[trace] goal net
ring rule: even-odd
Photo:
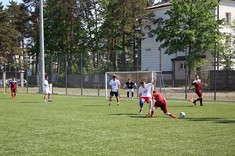
[[[151,83],[155,77],[156,79],[156,84],[153,85],[155,86],[158,91],[163,93],[165,94],[164,82],[163,78],[162,73],[161,71],[132,71],[134,72],[129,71],[127,72],[106,72],[105,75],[105,91],[106,99],[109,95],[110,87],[109,88],[109,83],[112,78],[113,75],[116,75],[116,77],[120,82],[121,84],[120,97],[126,97],[126,89],[122,89],[128,80],[129,79],[133,80],[131,81],[137,84],[137,90],[135,87],[135,97],[139,96],[138,95],[138,90],[141,81],[145,81],[147,83]]]

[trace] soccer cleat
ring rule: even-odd
[[[193,103],[196,107],[196,101],[195,101]]]
[[[200,106],[205,106],[202,104],[200,104]]]
[[[48,102],[52,102],[52,100],[50,99],[48,99]]]
[[[144,109],[140,108],[139,113],[142,113],[142,110]]]
[[[46,100],[44,100],[44,103],[46,103]]]
[[[154,117],[154,111],[152,111],[150,117]]]

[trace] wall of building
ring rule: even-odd
[[[164,49],[159,50],[160,43],[155,41],[156,37],[157,36],[150,38],[147,34],[147,30],[143,29],[142,31],[145,32],[146,35],[144,40],[142,40],[141,53],[141,70],[151,70],[172,72],[173,68],[171,59],[175,58],[178,56],[185,56],[185,53],[183,52],[171,55],[164,54]],[[219,12],[219,18],[221,19],[225,18],[226,11],[227,12],[231,12],[232,18],[231,16],[231,20],[235,20],[235,1],[229,0],[222,0],[220,1]],[[214,69],[214,60],[213,51],[212,54],[209,51],[206,55],[207,62],[204,66],[200,68],[200,73],[206,77],[208,77],[208,71],[209,71]],[[154,11],[155,17],[155,19],[160,18],[166,19],[170,17],[164,15],[165,12],[170,9],[170,5],[166,5],[166,7],[150,7],[149,9],[150,11]],[[182,79],[184,76],[184,70],[179,70],[175,76],[176,79]],[[233,33],[230,28],[225,27],[220,30],[222,32],[228,32],[234,35],[234,31]],[[152,28],[156,28],[156,26],[152,24]],[[222,67],[218,68],[222,70]],[[146,20],[147,24],[151,24],[147,22]],[[176,70],[177,66],[175,66]]]

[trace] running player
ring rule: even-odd
[[[189,88],[190,90],[191,88],[194,84],[195,89],[195,93],[199,96],[198,97],[197,99],[193,101],[194,105],[196,105],[196,102],[199,101],[200,101],[200,106],[203,106],[203,102],[202,104],[203,98],[202,91],[201,87],[202,83],[198,75],[195,75],[195,80],[194,80]]]

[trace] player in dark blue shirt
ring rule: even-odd
[[[136,83],[132,82],[131,79],[128,79],[128,80],[123,87],[123,90],[126,86],[127,90],[127,99],[130,100],[130,92],[131,94],[132,97],[131,97],[133,101],[134,97],[134,87],[136,87],[137,89],[137,87]]]

